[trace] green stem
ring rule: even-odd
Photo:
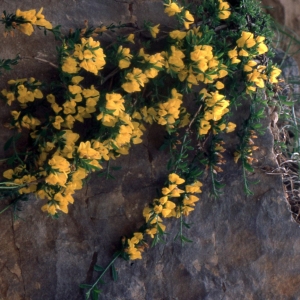
[[[183,245],[183,238],[182,240],[183,232],[183,224],[182,209],[181,210],[182,206],[180,203],[180,237],[182,247]]]
[[[26,184],[22,184],[22,185],[11,182],[0,182],[0,190],[14,189],[18,189],[26,186]],[[6,185],[2,187],[1,185]]]
[[[24,164],[24,161],[19,157],[15,144],[15,138],[13,138],[13,147],[15,154],[16,158],[22,163],[20,164]]]
[[[176,166],[174,170],[174,173],[176,173],[178,166],[182,159],[180,158],[182,158],[183,150],[185,146],[185,142],[187,137],[189,133],[187,132],[186,132],[183,138],[183,139],[179,155],[178,159],[175,163]]]
[[[214,171],[213,167],[211,166],[210,165],[210,170],[212,183],[213,187],[213,193],[215,197],[218,197],[219,195],[218,191],[215,184],[215,179],[213,171]]]
[[[11,206],[15,203],[14,202],[10,204],[4,208],[4,209],[0,211],[0,215],[4,212]]]
[[[88,300],[90,296],[91,291],[95,288],[103,276],[109,269],[120,255],[121,255],[121,251],[117,252],[115,253],[117,254],[115,254],[113,259],[112,260],[103,271],[100,275],[96,281],[86,293],[86,299]]]
[[[106,175],[106,179],[110,178],[109,177],[110,164],[110,160],[108,160],[107,167]]]

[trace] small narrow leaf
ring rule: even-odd
[[[10,147],[14,139],[14,136],[12,136],[12,137],[8,139],[4,145],[4,151],[8,150]]]
[[[112,268],[112,276],[114,281],[117,281],[118,279],[118,272],[117,272],[115,267],[114,264],[113,264],[111,268]]]
[[[92,287],[92,285],[86,284],[81,284],[78,286],[82,289],[88,289]]]
[[[94,270],[98,272],[100,272],[104,271],[105,268],[102,267],[96,264],[94,267]]]
[[[181,241],[190,243],[193,242],[193,241],[183,236],[181,236]]]
[[[254,171],[253,167],[249,164],[245,162],[244,164],[243,164],[245,169],[250,172],[253,173],[251,172],[255,172]]]

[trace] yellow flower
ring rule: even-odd
[[[75,95],[76,94],[81,93],[82,91],[81,87],[77,85],[69,85],[68,88],[71,93]]]
[[[54,170],[65,173],[69,173],[70,171],[70,163],[63,157],[59,155],[54,155],[48,162],[48,163],[51,167]]]
[[[149,30],[152,37],[155,38],[156,38],[156,37],[159,32],[159,28],[157,28],[161,25],[159,24],[158,24],[154,26],[149,26]]]
[[[130,42],[134,44],[135,42],[134,41],[135,35],[133,34],[129,34],[127,38],[126,39],[127,42]]]
[[[231,61],[232,64],[236,64],[240,62],[241,62],[241,60],[235,57],[235,59],[234,57]]]
[[[105,107],[110,110],[114,110],[114,112],[112,114],[116,116],[119,116],[122,111],[125,111],[124,103],[125,101],[122,96],[121,94],[115,93],[107,93],[106,96],[106,105]]]
[[[222,78],[228,75],[228,71],[224,70],[225,69],[220,69],[218,72],[218,78]]]
[[[230,59],[237,57],[238,55],[237,49],[236,48],[238,47],[236,47],[232,50],[228,51],[228,55]]]
[[[65,122],[64,121],[62,117],[60,116],[56,116],[55,119],[56,120],[52,123],[53,127],[54,127],[59,130],[61,129],[61,123]]]
[[[77,73],[79,69],[77,66],[77,61],[73,58],[71,57],[67,57],[64,61],[62,67],[62,71],[68,73]]]
[[[117,53],[120,58],[119,63],[119,68],[122,69],[127,68],[129,67],[131,63],[130,60],[133,56],[130,53],[130,49],[128,48],[124,48],[121,46],[120,46]]]
[[[167,201],[164,205],[162,210],[161,213],[163,217],[170,217],[170,215],[173,209],[175,209],[176,205],[175,203],[171,201]]]
[[[199,197],[192,195],[186,195],[183,201],[183,204],[186,205],[191,206],[195,206],[195,202],[199,201]]]
[[[67,101],[63,104],[64,110],[64,114],[74,114],[76,111],[76,104],[75,100],[70,100],[72,101]]]
[[[262,88],[266,85],[264,85],[264,81],[262,77],[262,75],[259,71],[255,69],[254,71],[253,69],[253,72],[247,75],[247,78],[249,82],[254,82],[258,87]]]
[[[73,79],[71,80],[74,85],[76,85],[80,83],[84,78],[85,77],[79,76],[75,76],[71,78]]]
[[[81,142],[77,150],[78,153],[80,158],[91,159],[100,159],[101,157],[100,153],[91,147],[91,145],[90,141],[86,141],[88,142]]]
[[[229,6],[228,2],[223,2],[223,0],[219,0],[220,4],[219,2],[219,13],[218,15],[220,19],[227,19],[229,17],[231,13],[229,9],[230,9],[230,4]]]
[[[241,153],[239,151],[235,151],[234,154],[234,161],[236,164],[241,156]]]
[[[48,29],[52,29],[53,27],[51,23],[44,18],[46,17],[42,14],[43,8],[41,8],[36,15],[36,22],[35,20],[34,25],[46,27],[44,28]]]
[[[22,11],[19,9],[17,9],[16,12],[16,16],[19,17],[23,17],[28,23],[21,24],[17,24],[17,29],[18,29],[25,34],[29,36],[33,33],[34,30],[32,24],[34,24],[36,21],[36,10],[34,9],[27,11]]]
[[[226,133],[229,133],[234,131],[236,127],[236,124],[235,124],[231,122],[230,121],[227,125],[226,129]]]
[[[47,212],[46,211],[51,215],[55,215],[57,213],[56,206],[58,205],[50,204],[45,204],[45,205],[41,207],[41,209],[43,212]]]
[[[171,183],[180,184],[184,183],[185,181],[184,179],[180,178],[177,174],[173,173],[169,175],[168,178]]]
[[[244,56],[245,57],[249,56],[249,54],[246,50],[242,49],[239,51],[239,56]]]
[[[261,42],[256,49],[260,55],[266,53],[268,51],[268,47],[262,42]]]
[[[176,39],[180,40],[186,37],[186,32],[177,30],[175,30],[169,33],[169,34],[172,39]]]
[[[199,193],[203,192],[201,190],[201,188],[203,184],[201,182],[197,181],[196,181],[190,185],[186,185],[186,187],[185,188],[187,193]]]
[[[201,119],[200,123],[199,134],[202,135],[207,134],[211,127],[210,122],[206,121],[208,120],[202,119]]]
[[[50,174],[45,178],[45,182],[52,185],[57,185],[62,186],[64,187],[67,181],[68,177],[66,173],[56,172]]]
[[[269,81],[272,83],[278,83],[278,81],[277,77],[281,74],[282,71],[274,66],[272,66],[272,69],[269,76]]]
[[[126,92],[131,93],[138,91],[141,91],[140,86],[144,87],[144,83],[148,82],[149,81],[147,77],[142,71],[142,70],[138,68],[134,68],[132,72],[127,73],[127,74],[125,77],[125,79],[129,80],[129,82],[126,82],[121,86]]]
[[[21,125],[22,127],[30,129],[35,130],[36,126],[40,125],[41,123],[37,118],[31,117],[27,115],[26,115],[22,117]]]
[[[224,88],[225,87],[223,83],[219,81],[218,80],[215,84],[215,87],[219,90]]]
[[[171,3],[171,0],[169,2],[169,4],[165,4],[163,5],[167,6],[164,11],[168,16],[172,16],[176,14],[181,12],[183,8],[179,8],[179,6],[175,3]]]
[[[187,10],[185,11],[184,20],[184,25],[186,29],[189,29],[189,26],[194,23],[194,18],[192,14]]]
[[[249,32],[247,32],[243,31],[241,35],[241,39],[240,37],[236,42],[238,46],[238,47],[243,48],[245,45],[248,48],[250,48],[256,45],[256,40],[254,38],[253,33]]]
[[[243,70],[246,72],[250,72],[254,69],[252,67],[256,66],[258,64],[253,60],[249,60],[246,65],[245,64]]]
[[[246,93],[249,94],[252,92],[254,92],[258,89],[256,87],[252,86],[247,86]]]
[[[12,179],[13,173],[14,175],[14,170],[13,169],[9,169],[7,170],[3,173],[3,177],[8,179]]]

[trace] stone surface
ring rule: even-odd
[[[289,33],[298,39],[298,44],[291,43],[293,44],[289,51],[298,52],[295,56],[296,60],[299,66],[300,64],[299,44],[300,38],[300,2],[297,0],[261,0],[262,4],[266,7],[266,11],[280,24],[287,27],[289,29]],[[278,47],[287,49],[290,39],[283,35],[278,32],[277,35],[277,41],[279,43]]]
[[[266,120],[266,134],[256,142],[261,147],[257,154],[258,162],[251,180],[260,180],[259,184],[251,186],[255,196],[246,197],[243,191],[241,167],[233,163],[232,154],[233,146],[237,141],[233,134],[228,137],[229,150],[226,156],[228,162],[224,170],[223,180],[226,185],[223,195],[217,200],[209,196],[210,182],[207,174],[203,175],[204,191],[194,213],[187,220],[194,225],[185,233],[193,242],[182,247],[178,242],[172,242],[179,225],[175,221],[167,222],[169,235],[166,243],[146,251],[142,261],[127,262],[120,260],[116,262],[120,280],[114,284],[106,275],[102,299],[111,300],[199,300],[266,299],[295,300],[300,298],[300,228],[292,220],[288,205],[285,199],[280,176],[266,174],[262,169],[276,167],[276,160],[272,151],[273,139]],[[11,211],[0,216],[0,300],[77,300],[85,298],[78,286],[82,282],[91,282],[95,276],[92,270],[95,263],[102,265],[107,264],[115,250],[122,235],[128,235],[143,223],[142,212],[144,206],[151,201],[164,181],[167,170],[163,167],[167,159],[167,154],[158,150],[164,136],[153,126],[146,135],[143,144],[134,146],[129,155],[113,162],[113,166],[122,166],[121,170],[114,172],[116,180],[107,180],[93,175],[83,190],[76,194],[74,204],[70,208],[70,213],[54,221],[40,211],[41,201],[33,198],[23,206],[19,220],[13,222]],[[160,1],[69,1],[34,1],[35,8],[44,7],[46,16],[56,24],[62,23],[66,27],[76,24],[81,20],[88,18],[91,24],[108,23],[120,20],[127,22],[133,19],[139,22],[144,14],[155,22],[163,19],[159,5]],[[6,39],[0,53],[5,57],[19,53],[25,56],[41,55],[54,63],[56,58],[51,53],[51,43],[46,42],[41,32],[30,38]],[[5,77],[9,78],[29,76],[51,78],[53,71],[51,66],[29,59],[21,62],[20,66]],[[33,7],[33,2],[29,0],[12,2],[5,0],[3,8],[11,12],[18,7],[25,9]],[[0,109],[1,121],[7,114],[7,110]],[[1,140],[6,138],[6,131],[1,127]],[[26,46],[29,40],[34,47]]]

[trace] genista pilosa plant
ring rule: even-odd
[[[210,171],[212,182],[212,195],[219,196],[223,185],[218,176],[226,162],[223,153],[227,149],[222,136],[234,133],[236,126],[229,118],[232,108],[238,108],[245,99],[250,99],[249,117],[239,131],[240,142],[234,154],[235,163],[242,163],[246,193],[251,193],[246,173],[252,171],[253,153],[257,148],[254,139],[263,130],[260,120],[264,115],[268,97],[272,95],[272,86],[277,83],[281,71],[268,59],[273,53],[270,44],[271,33],[268,26],[268,17],[262,14],[258,5],[254,0],[244,0],[233,6],[222,0],[202,0],[198,4],[181,5],[178,1],[166,0],[160,5],[167,16],[176,20],[176,25],[168,31],[160,32],[160,25],[145,21],[144,28],[138,28],[133,24],[123,24],[93,27],[86,24],[84,28],[75,29],[67,35],[61,34],[59,25],[55,29],[42,13],[44,9],[21,11],[9,14],[4,11],[1,20],[5,27],[5,36],[17,30],[31,36],[36,28],[52,33],[61,44],[57,48],[57,82],[47,83],[34,78],[11,79],[8,83],[8,87],[1,91],[1,98],[7,106],[12,108],[11,117],[6,127],[14,132],[5,145],[5,149],[13,148],[13,155],[6,159],[7,169],[3,174],[4,180],[0,185],[2,198],[11,200],[10,206],[14,207],[29,194],[35,194],[40,201],[42,211],[53,217],[68,213],[69,205],[74,203],[74,193],[83,187],[84,180],[92,172],[101,170],[112,159],[128,154],[132,145],[142,143],[147,124],[158,123],[167,135],[164,146],[169,149],[170,159],[167,165],[169,174],[157,197],[142,211],[146,223],[131,236],[122,238],[120,249],[116,253],[107,268],[95,267],[101,273],[96,283],[81,285],[87,289],[86,298],[97,298],[100,292],[97,287],[104,273],[111,268],[115,277],[114,261],[119,257],[131,260],[141,259],[144,250],[150,239],[153,245],[164,239],[166,218],[179,219],[180,227],[176,237],[183,243],[191,241],[183,235],[183,227],[190,227],[183,219],[194,210],[202,188],[199,178],[203,169]],[[121,34],[107,47],[102,47],[101,34],[110,30],[123,32],[126,26],[126,35]],[[21,135],[27,135],[29,142],[25,150],[18,150],[18,140]],[[19,57],[13,60],[0,60],[0,68],[7,69],[18,62]],[[193,109],[187,109],[187,95],[194,96]],[[76,131],[80,124],[88,124],[89,131]],[[142,31],[149,31],[149,38],[143,38]]]

